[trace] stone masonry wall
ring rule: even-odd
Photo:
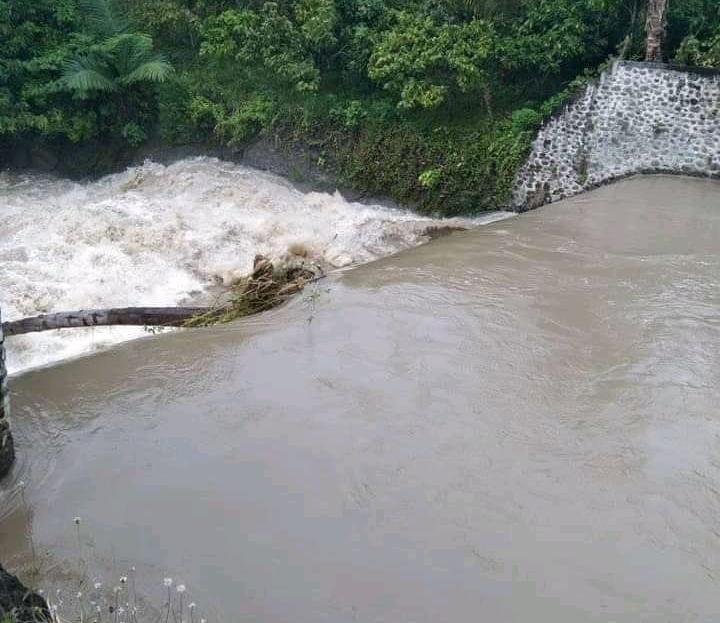
[[[516,178],[512,198],[512,207],[517,210],[531,209],[635,173],[668,173],[720,177],[720,72],[649,63],[618,61],[594,83],[590,85],[558,115],[549,120],[539,132],[528,159]]]

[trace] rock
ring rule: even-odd
[[[12,623],[36,623],[46,621],[51,621],[50,611],[46,602],[42,597],[25,586],[14,576],[6,571],[0,566],[0,620],[4,620],[5,616],[10,615]]]
[[[59,162],[58,157],[54,151],[45,146],[40,144],[35,144],[30,150],[30,168],[45,172],[51,172],[57,169]]]
[[[9,406],[7,376],[7,371],[5,361],[4,336],[2,317],[0,312],[0,480],[8,474],[12,466],[15,457],[13,440],[8,419],[9,413]]]
[[[311,144],[301,144],[291,141],[279,141],[272,137],[262,137],[239,152],[228,154],[222,154],[224,158],[236,161],[258,169],[269,171],[287,178],[296,183],[307,185],[318,190],[328,192],[335,192],[337,184],[332,173],[318,163],[322,162],[323,150]]]
[[[14,462],[15,456],[13,439],[10,430],[8,421],[0,420],[0,479],[1,479],[8,474]]]

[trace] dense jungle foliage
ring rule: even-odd
[[[614,57],[643,58],[645,0],[275,0],[0,0],[0,145],[6,157],[21,144],[46,145],[60,150],[87,144],[110,152],[126,150],[151,140],[171,144],[221,144],[238,150],[262,135],[285,146],[300,145],[343,184],[417,205],[424,210],[450,214],[494,208],[506,198],[511,180],[543,118],[604,63]],[[720,66],[720,4],[715,0],[675,0],[670,3],[666,50],[669,58],[695,65]],[[79,161],[86,173],[109,166],[107,161]]]

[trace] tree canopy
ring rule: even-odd
[[[538,123],[577,81],[590,76],[610,58],[644,59],[647,0],[262,0],[0,0],[0,144],[27,140],[75,143],[100,138],[135,146],[156,135],[166,142],[215,142],[238,147],[262,133],[272,133],[286,141],[303,141],[321,151],[321,162],[334,161],[336,169],[352,183],[412,201],[467,202],[462,184],[488,187],[487,201],[495,200]],[[666,59],[704,66],[720,66],[720,5],[714,0],[685,0],[668,4],[663,51]],[[377,150],[399,160],[402,151],[412,166],[399,163],[391,180],[374,167]],[[480,148],[469,148],[465,137],[475,137]]]

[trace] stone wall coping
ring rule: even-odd
[[[612,66],[637,67],[652,70],[673,71],[683,73],[694,74],[704,76],[720,76],[720,69],[716,68],[696,66],[690,66],[677,63],[668,63],[650,62],[626,60],[615,60]]]

